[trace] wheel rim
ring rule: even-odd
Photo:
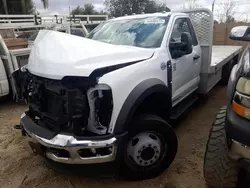
[[[131,139],[128,144],[127,150],[127,154],[128,158],[132,160],[135,163],[140,166],[147,167],[152,165],[156,163],[159,159],[162,154],[162,144],[161,140],[158,135],[152,132],[143,132],[138,134]]]

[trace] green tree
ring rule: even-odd
[[[163,11],[170,11],[170,9],[163,4],[160,4],[153,0],[117,0],[105,0],[104,4],[111,15],[115,17],[122,16],[126,14],[133,14],[131,13],[139,14],[143,12],[147,13],[151,13]]]
[[[94,5],[90,3],[91,4],[86,4],[82,7],[78,6],[70,12],[72,13],[70,14],[74,15],[78,15],[80,14],[85,15],[89,15],[100,14],[97,10],[96,12]]]
[[[2,0],[2,2],[0,4],[0,14],[30,14],[34,13],[34,5],[32,0],[18,0],[20,1],[15,0],[11,0],[5,1],[7,0]]]
[[[1,0],[0,5],[0,14],[33,14],[35,9],[34,6],[34,4],[32,0]],[[44,8],[48,8],[48,0],[41,0],[43,4]]]
[[[83,8],[78,5],[76,8],[71,11],[71,14],[74,15],[78,15],[83,14],[84,10]]]
[[[149,2],[145,7],[145,8],[144,12],[147,13],[163,12],[164,11],[168,12],[172,11],[164,4],[161,4],[157,3],[154,1],[149,1]]]
[[[85,4],[83,8],[84,10],[84,14],[90,15],[95,14],[97,14],[97,10],[96,12],[95,8],[93,4]]]

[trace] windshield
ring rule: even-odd
[[[28,41],[35,41],[36,38],[39,32],[40,31],[35,31],[28,39]]]
[[[112,44],[119,45],[125,45],[141,47],[146,48],[155,48],[160,47],[166,28],[168,23],[169,17],[145,17],[143,18],[130,19],[120,20],[116,20],[107,22],[100,25],[93,30],[88,36],[88,38]]]

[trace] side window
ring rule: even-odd
[[[185,18],[180,18],[176,20],[174,26],[171,36],[170,43],[173,42],[181,42],[181,34],[184,32],[190,33],[190,34],[192,37],[192,43],[195,47],[198,43],[197,40],[195,36],[194,30],[189,19]]]
[[[80,29],[71,29],[71,34],[74,35],[82,37],[86,37],[85,36],[82,30]]]

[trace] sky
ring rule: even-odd
[[[96,10],[101,11],[99,10],[104,10],[105,8],[103,4],[104,0],[49,0],[49,8],[45,10],[42,5],[41,0],[34,0],[35,5],[40,13],[41,14],[65,14],[69,13],[69,6],[71,10],[79,5],[82,6],[87,3],[92,3],[96,8]],[[231,0],[233,1],[237,4],[235,16],[236,20],[246,20],[250,23],[250,0]],[[184,4],[189,0],[156,0],[163,3],[166,3],[168,7],[172,10],[179,10],[183,9]],[[228,0],[215,0],[215,9],[214,13],[215,15],[215,19],[218,19],[219,12],[221,9],[221,4]],[[196,0],[198,4],[202,7],[211,9],[213,0]]]

